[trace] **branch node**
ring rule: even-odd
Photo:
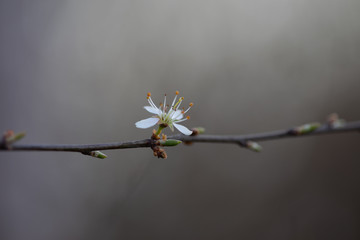
[[[205,128],[201,127],[197,127],[190,129],[192,130],[192,134],[189,136],[195,136],[201,134],[203,134],[205,132]]]
[[[196,136],[200,134],[203,134],[205,132],[205,128],[201,127],[196,127],[191,129],[192,133],[192,134],[189,135],[191,136]],[[183,141],[184,144],[189,146],[193,144],[193,142],[191,141]]]
[[[247,147],[247,141],[245,140],[240,140],[236,142],[238,143],[237,144],[241,147]]]

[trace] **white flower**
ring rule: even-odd
[[[174,126],[178,130],[185,135],[191,135],[192,131],[182,125],[178,124],[191,118],[188,116],[184,118],[184,114],[189,111],[193,104],[194,103],[190,103],[188,108],[186,111],[185,109],[179,110],[180,105],[184,98],[182,97],[176,102],[177,97],[180,92],[176,91],[176,95],[169,109],[167,108],[170,106],[166,106],[166,94],[164,99],[164,103],[160,104],[159,108],[155,105],[151,98],[151,94],[149,93],[147,94],[147,98],[150,105],[144,107],[147,111],[155,115],[155,116],[136,122],[135,124],[137,128],[149,128],[157,124],[163,124],[169,126],[172,131],[174,131]]]

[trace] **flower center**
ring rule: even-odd
[[[162,123],[167,124],[171,126],[174,122],[178,123],[189,119],[191,117],[187,116],[186,118],[183,118],[183,114],[184,114],[190,110],[190,109],[193,105],[193,103],[190,103],[188,108],[185,111],[185,108],[182,108],[181,113],[177,112],[181,104],[184,99],[184,97],[180,97],[177,101],[177,96],[179,95],[179,91],[175,91],[175,97],[171,105],[172,106],[166,105],[166,97],[167,95],[165,93],[164,102],[160,104],[159,108],[155,105],[151,98],[151,92],[147,93],[147,98],[150,105],[154,108],[159,110],[159,114],[157,116],[160,120]],[[166,111],[169,109],[168,113]]]

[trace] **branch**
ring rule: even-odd
[[[294,128],[269,132],[244,135],[205,135],[187,136],[180,134],[168,136],[168,139],[174,139],[182,141],[186,143],[196,142],[215,143],[234,143],[252,150],[256,151],[260,149],[252,148],[257,145],[250,145],[255,141],[259,142],[264,141],[283,138],[290,138],[304,136],[310,136],[324,134],[335,134],[345,132],[360,131],[360,121],[356,121],[352,122],[347,122],[340,126],[335,126],[330,123],[320,125],[319,123],[309,124]],[[97,151],[100,150],[124,149],[131,148],[152,148],[156,145],[164,146],[159,143],[159,141],[152,139],[146,139],[134,141],[96,144],[11,144],[7,144],[5,136],[0,144],[0,151],[55,151],[78,152],[96,157],[100,157],[96,154],[102,153]],[[99,158],[104,158],[107,156],[105,155]]]

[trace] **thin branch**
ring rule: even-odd
[[[324,134],[333,134],[345,132],[360,131],[360,121],[355,121],[353,122],[348,122],[344,127],[338,128],[331,128],[328,124],[324,124],[319,127],[315,130],[306,134],[301,134],[297,135],[297,134],[293,132],[295,128],[291,128],[286,130],[280,130],[268,132],[251,134],[243,135],[199,135],[194,137],[181,135],[169,136],[169,138],[177,139],[182,141],[197,142],[225,143],[240,143],[248,141],[255,141],[259,142],[282,138],[288,138],[306,136],[310,136]]]
[[[185,142],[194,142],[217,143],[235,143],[245,147],[248,141],[264,141],[283,138],[287,138],[305,136],[310,136],[324,134],[333,134],[345,132],[360,131],[360,121],[347,122],[344,126],[335,129],[328,124],[324,124],[320,126],[313,131],[301,134],[297,133],[294,128],[269,132],[244,135],[208,135],[186,136],[181,134],[170,136],[168,136],[168,139],[176,139]],[[12,144],[10,147],[5,144],[0,144],[0,151],[57,151],[78,152],[88,155],[90,152],[98,150],[124,149],[129,148],[144,148],[154,146],[154,140],[150,139],[124,142],[119,142],[96,144]]]

